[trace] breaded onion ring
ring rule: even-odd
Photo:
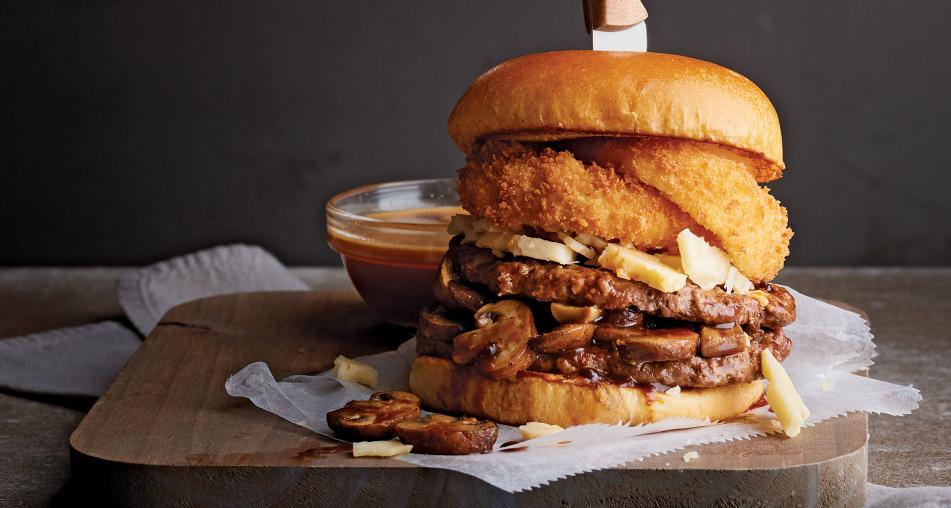
[[[633,245],[644,251],[677,252],[676,234],[686,228],[719,246],[719,239],[655,189],[632,178],[623,178],[614,170],[591,165],[586,166],[567,152],[557,152],[549,148],[536,151],[518,143],[490,142],[481,147],[458,174],[457,188],[463,207],[472,214],[487,218],[497,226],[514,231],[526,225],[552,232],[587,233]]]
[[[570,148],[583,160],[591,160],[612,167],[627,180],[636,179],[654,188],[714,234],[736,268],[747,277],[756,282],[771,280],[783,266],[792,232],[787,226],[787,213],[777,200],[769,194],[769,190],[758,185],[746,166],[745,160],[730,149],[713,144],[667,138],[637,137],[623,140],[593,139],[569,143]]]

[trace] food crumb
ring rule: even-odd
[[[681,392],[681,390],[680,386],[676,386],[671,388],[670,388],[664,393],[667,395],[673,397],[679,397]]]
[[[699,453],[696,451],[690,451],[683,455],[683,460],[688,463],[693,460],[697,459],[699,457]]]

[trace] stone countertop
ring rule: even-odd
[[[869,482],[890,486],[951,485],[951,385],[944,378],[951,371],[945,358],[951,343],[951,330],[943,327],[943,317],[951,314],[951,268],[786,268],[778,281],[814,297],[846,302],[868,312],[879,353],[870,375],[882,380],[918,386],[924,398],[921,408],[908,417],[870,416]],[[49,504],[62,490],[69,476],[69,457],[67,439],[93,401],[77,399],[56,400],[19,394],[0,393],[0,506]],[[129,268],[0,268],[0,338],[118,318],[123,315],[116,299],[116,279]],[[340,268],[298,268],[293,270],[314,288],[350,284]]]

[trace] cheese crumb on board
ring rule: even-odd
[[[334,361],[334,365],[332,372],[338,380],[354,382],[371,388],[375,388],[377,384],[379,375],[378,370],[368,364],[339,355]]]
[[[408,453],[413,449],[412,445],[403,444],[397,440],[390,440],[388,441],[374,441],[354,442],[352,451],[353,457],[391,457]]]
[[[540,422],[530,422],[519,427],[519,430],[525,440],[532,439],[560,432],[564,430],[564,428],[557,425],[552,425]]]

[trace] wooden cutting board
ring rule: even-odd
[[[280,506],[306,504],[352,506],[555,504],[608,504],[670,506],[722,503],[732,505],[863,505],[867,461],[867,416],[861,413],[834,419],[804,430],[798,439],[769,436],[699,447],[700,457],[686,464],[683,450],[634,462],[623,467],[577,475],[528,492],[509,494],[470,476],[444,470],[428,469],[391,459],[353,458],[336,443],[224,393],[224,381],[251,361],[266,361],[278,380],[290,374],[315,373],[329,368],[337,355],[357,356],[392,349],[412,335],[406,330],[379,324],[352,289],[340,291],[247,293],[214,297],[184,304],[169,311],[70,437],[73,485],[97,500],[123,505]]]

